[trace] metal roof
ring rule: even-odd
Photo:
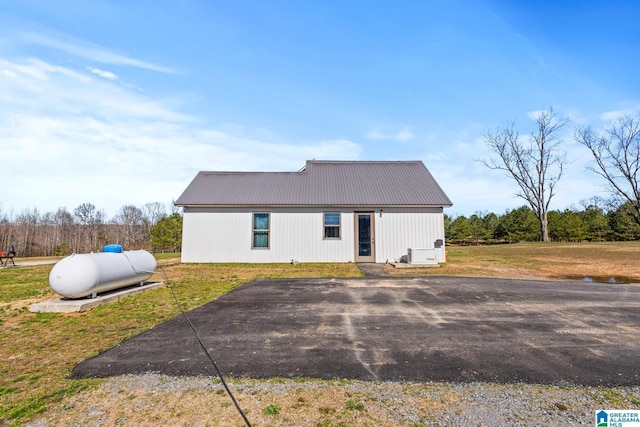
[[[174,204],[178,206],[376,206],[412,206],[447,207],[453,204],[421,161],[320,161],[312,160],[306,162],[306,166],[298,172],[199,172]]]

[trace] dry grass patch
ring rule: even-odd
[[[357,381],[275,380],[264,381],[248,380],[233,380],[231,384],[235,396],[252,425],[350,426],[355,425],[376,426],[427,425],[430,414],[455,405],[461,394],[439,384],[368,383]],[[159,375],[148,375],[126,376],[109,379],[96,388],[66,400],[47,412],[47,425],[88,425],[101,426],[118,425],[141,426],[174,425],[189,426],[244,426],[242,419],[219,383],[208,378],[186,378],[176,379]]]
[[[479,246],[448,246],[448,262],[439,268],[394,269],[391,265],[386,268],[389,273],[395,275],[419,274],[484,276],[547,279],[553,280],[569,278],[592,277],[620,277],[640,283],[640,271],[637,266],[637,261],[640,257],[640,242],[613,242],[593,243],[586,242],[582,243],[528,243],[505,245]]]
[[[428,384],[348,381],[324,381],[305,379],[240,380],[234,379],[230,384],[236,398],[253,426],[394,426],[471,425],[583,425],[592,422],[595,411],[606,407],[627,408],[640,407],[640,388],[565,387],[516,384],[455,384],[433,383]],[[109,426],[244,426],[243,421],[218,381],[203,377],[177,378],[151,374],[122,376],[108,379],[92,389],[68,398],[52,407],[35,422],[39,427],[76,425]]]

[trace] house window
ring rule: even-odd
[[[338,212],[324,212],[324,239],[340,239],[340,232],[341,214]]]
[[[269,237],[270,217],[270,213],[253,213],[252,248],[269,248]]]

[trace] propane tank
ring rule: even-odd
[[[64,258],[55,264],[49,275],[49,282],[52,289],[58,294],[68,298],[80,298],[143,282],[152,276],[156,267],[156,260],[149,252],[142,250],[135,251],[107,252],[84,254],[74,254]]]

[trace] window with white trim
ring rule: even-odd
[[[269,249],[270,213],[253,213],[253,218],[252,222],[253,226],[252,231],[252,249]]]
[[[341,233],[341,216],[340,212],[324,212],[324,222],[323,220],[324,228],[324,239],[334,239],[339,240]]]

